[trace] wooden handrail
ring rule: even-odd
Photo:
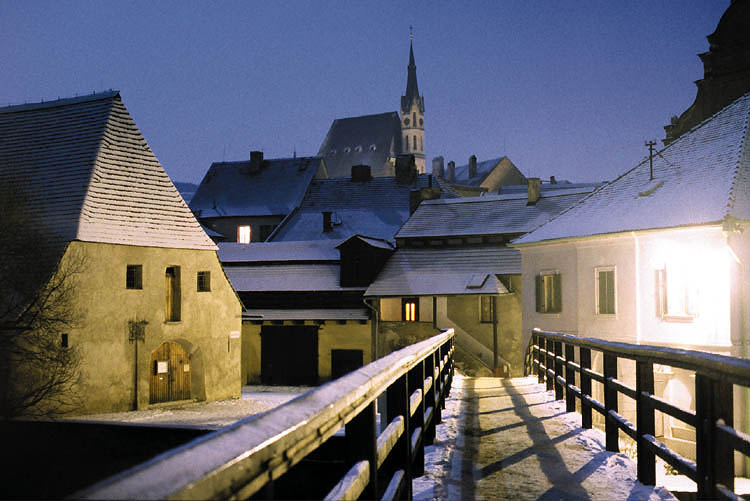
[[[424,415],[421,411],[414,416],[407,414],[413,404],[425,410],[424,400],[428,398],[443,405],[452,381],[454,342],[452,329],[390,354],[338,379],[311,390],[280,406],[257,416],[252,416],[155,457],[149,461],[76,493],[72,497],[82,499],[208,499],[250,496],[281,476],[346,425],[348,439],[350,434],[349,425],[357,423],[356,429],[367,428],[372,437],[372,446],[364,444],[363,448],[370,457],[366,477],[377,478],[377,469],[382,463],[376,442],[374,408],[376,398],[387,392],[390,412],[393,389],[411,379],[410,374],[422,374],[416,384],[421,400],[412,404],[405,394],[401,423],[384,429],[385,436],[379,445],[395,449],[394,441],[413,442],[415,431],[420,430],[417,442],[421,444],[419,452],[408,447],[409,461],[423,453],[424,442],[422,430],[430,426],[433,435],[439,413],[430,413],[437,418],[423,424]],[[441,376],[425,390],[424,374],[434,374],[435,368],[439,368]],[[411,484],[410,467],[397,458],[393,463],[406,472],[406,483]],[[361,464],[356,469],[358,476],[363,476],[365,469]],[[410,426],[409,421],[417,418],[419,426]]]

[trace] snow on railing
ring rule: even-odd
[[[565,398],[567,412],[576,412],[576,397],[581,402],[582,428],[592,428],[592,409],[605,417],[606,450],[619,453],[618,435],[620,429],[636,442],[638,480],[646,485],[656,485],[655,456],[659,457],[679,472],[697,483],[698,499],[737,498],[734,492],[734,451],[750,456],[750,437],[733,428],[733,384],[750,388],[750,360],[697,351],[606,341],[534,329],[529,349],[531,369],[536,371],[540,383],[546,382],[548,391],[554,389],[557,400]],[[654,395],[654,363],[692,371],[695,375],[695,411],[682,408]],[[655,438],[655,410],[696,428],[696,463],[683,457]],[[618,380],[618,359],[635,360],[635,389]],[[636,401],[636,427],[618,412],[618,397],[620,393]],[[603,354],[603,369],[602,373],[592,370],[592,350]],[[603,384],[604,403],[592,398],[592,380]]]
[[[149,461],[76,493],[72,497],[78,499],[196,499],[247,498],[257,493],[265,498],[274,498],[274,490],[282,496],[312,498],[311,492],[328,492],[327,499],[350,498],[411,498],[411,479],[424,473],[424,445],[432,443],[451,384],[453,372],[454,332],[448,331],[390,354],[336,380],[325,384],[265,413],[247,418],[160,455]],[[318,453],[324,445],[335,444],[335,458],[321,468],[319,460],[311,461],[310,472],[299,471],[309,466],[304,460],[312,452]],[[386,395],[385,424],[378,436],[376,400]],[[340,442],[330,440],[343,426],[346,434]],[[329,486],[330,471],[343,471]],[[300,485],[299,478],[322,485]],[[294,467],[294,475],[285,475]],[[329,471],[328,475],[316,472]]]

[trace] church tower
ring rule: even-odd
[[[415,162],[419,173],[425,173],[424,134],[424,98],[420,96],[418,88],[415,62],[412,43],[410,40],[410,50],[407,83],[405,95],[401,97],[401,104],[402,152],[406,154],[414,154]],[[414,39],[411,33],[409,38]]]

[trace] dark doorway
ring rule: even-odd
[[[335,349],[331,351],[331,375],[332,379],[338,378],[363,366],[363,350],[355,350]]]
[[[318,381],[318,326],[268,326],[264,325],[261,329],[261,380],[263,384],[276,385],[316,385]]]

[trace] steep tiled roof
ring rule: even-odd
[[[342,240],[356,234],[360,234],[391,241],[399,228],[409,218],[409,194],[411,190],[428,187],[430,179],[428,175],[420,175],[413,184],[398,184],[393,177],[381,177],[362,182],[354,182],[347,178],[329,179],[314,179],[300,209],[276,232],[273,241],[294,241],[327,239]],[[332,212],[333,228],[331,232],[323,232],[323,211]]]
[[[555,215],[584,197],[593,190],[593,187],[585,187],[571,192],[567,191],[562,194],[553,193],[541,197],[535,205],[527,205],[528,198],[527,194],[492,195],[454,199],[424,201],[396,234],[396,238],[411,238],[516,234],[527,232],[543,224]]]
[[[498,184],[516,184],[525,182],[526,178],[506,156],[505,156],[477,162],[476,175],[472,177],[469,176],[469,164],[455,166],[455,184],[463,186],[476,187],[480,186],[494,170],[499,169],[503,172],[498,172]]]
[[[522,244],[565,238],[639,230],[719,223],[728,217],[750,221],[750,145],[748,141],[748,121],[750,117],[750,93],[748,93],[670,144],[655,155],[653,160],[654,180],[649,181],[649,163],[648,158],[612,182],[598,190],[543,226],[515,241]]]
[[[451,295],[456,294],[496,294],[508,291],[496,275],[521,274],[521,253],[516,249],[495,245],[473,246],[426,248],[401,248],[394,253],[376,279],[366,291],[365,296]]]
[[[324,157],[330,178],[351,176],[351,166],[363,164],[371,167],[373,176],[382,176],[388,174],[383,170],[388,157],[394,157],[401,153],[401,128],[399,115],[396,111],[378,114],[338,119],[334,120],[319,150],[318,156]]]
[[[250,161],[226,162],[213,163],[206,174],[190,202],[190,208],[202,218],[238,216],[283,216],[292,211],[300,202],[310,182],[321,166],[321,159],[317,157],[301,157],[299,158],[269,159],[263,161],[262,167],[255,173],[250,168]]]
[[[205,234],[154,155],[121,100],[118,92],[112,91],[76,98],[0,108],[0,176],[4,182],[23,190],[26,201],[26,209],[51,241],[63,245],[72,240],[145,246],[202,249],[216,249],[215,245]]]

